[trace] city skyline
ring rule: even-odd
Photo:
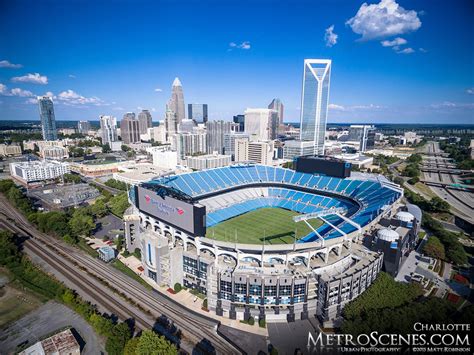
[[[205,102],[209,104],[209,120],[231,120],[234,115],[242,114],[249,107],[266,107],[272,98],[279,97],[285,105],[285,123],[300,121],[301,63],[306,58],[331,58],[334,69],[329,106],[328,123],[471,123],[474,109],[473,32],[467,13],[472,13],[472,4],[461,0],[456,7],[441,6],[429,1],[404,1],[385,0],[378,2],[351,1],[338,4],[337,8],[329,1],[310,2],[300,1],[290,7],[282,1],[269,8],[265,2],[213,4],[213,9],[208,15],[215,19],[212,26],[195,26],[199,13],[208,8],[188,1],[180,13],[179,30],[171,14],[177,6],[165,0],[156,4],[123,2],[120,7],[111,9],[101,2],[72,11],[73,4],[51,1],[47,7],[27,1],[8,4],[0,16],[4,47],[0,57],[0,120],[39,120],[36,95],[53,95],[57,120],[97,120],[100,115],[122,116],[125,112],[149,109],[155,121],[164,119],[166,103],[170,96],[173,79],[179,76],[186,92],[186,103]],[[248,26],[234,26],[221,15],[231,12],[238,18],[248,12],[254,17],[272,12],[260,21],[249,21]],[[35,30],[45,11],[59,19],[42,27],[42,31]],[[117,26],[125,13],[131,20],[142,16],[133,29]],[[14,25],[21,17],[27,25],[18,30]],[[82,26],[84,12],[90,17],[90,26]],[[386,21],[394,26],[377,26]],[[90,36],[97,36],[97,41],[91,41]],[[68,45],[68,51],[63,48],[65,41]],[[60,12],[68,15],[54,16]]]

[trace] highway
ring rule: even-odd
[[[241,353],[234,346],[217,334],[219,323],[212,319],[194,313],[168,300],[163,296],[153,292],[106,263],[94,258],[75,248],[50,236],[41,233],[25,219],[23,215],[11,206],[4,196],[0,196],[0,225],[18,234],[30,237],[24,244],[25,251],[35,255],[40,258],[69,281],[76,286],[76,291],[87,299],[91,299],[100,306],[124,320],[130,318],[134,318],[138,328],[145,329],[152,328],[156,318],[164,315],[176,325],[182,332],[180,347],[187,352],[192,353],[193,346],[205,339],[210,342],[218,354],[236,354]]]
[[[423,163],[425,167],[436,169],[438,170],[437,172],[429,171],[422,172],[423,176],[423,180],[435,182],[450,183],[462,183],[459,179],[457,174],[450,174],[445,172],[453,167],[452,159],[447,158],[443,156],[438,142],[428,142],[426,148],[428,154],[423,156]],[[474,208],[474,193],[465,191],[433,186],[429,186],[432,191],[441,198],[449,203],[461,217],[469,221],[473,222]]]

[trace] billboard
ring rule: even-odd
[[[296,166],[295,170],[299,172],[315,174],[319,174],[341,178],[345,178],[350,176],[351,170],[351,164],[342,160],[325,157],[304,156],[296,158]]]
[[[197,205],[168,196],[161,196],[153,191],[137,185],[137,206],[140,210],[153,217],[193,235],[201,236],[205,236],[205,206]]]

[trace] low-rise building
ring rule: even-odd
[[[39,341],[26,349],[17,354],[21,355],[80,355],[80,346],[73,333],[70,329],[66,329],[43,340]]]
[[[334,157],[338,159],[344,160],[344,161],[352,164],[352,166],[355,166],[359,168],[365,168],[371,166],[373,163],[373,157],[367,156],[357,153],[355,154],[345,154],[335,155]]]
[[[10,168],[11,176],[23,183],[43,181],[55,179],[64,175],[65,174],[70,172],[70,168],[69,163],[56,161],[30,161],[26,162],[18,162],[10,163]]]
[[[192,169],[201,170],[212,168],[222,167],[227,166],[231,164],[231,155],[223,155],[215,153],[215,154],[202,155],[198,156],[192,156],[186,157],[186,163],[187,167]]]
[[[12,145],[0,144],[0,156],[17,156],[22,154],[21,146],[17,145]]]
[[[104,260],[102,261],[108,262],[114,259],[115,257],[115,249],[109,246],[104,246],[97,249],[99,259]]]
[[[151,147],[146,150],[152,156],[153,164],[158,167],[165,169],[175,169],[178,164],[178,153],[170,149],[170,146],[166,145],[166,146]]]
[[[56,146],[45,146],[40,149],[40,154],[43,159],[56,160],[61,160],[65,159],[69,157],[68,150],[66,147]]]
[[[70,207],[75,207],[89,203],[90,203],[100,196],[100,192],[94,187],[84,183],[78,183],[80,184],[60,185],[51,185],[40,188],[30,189],[28,195],[37,200],[45,210],[58,210]]]

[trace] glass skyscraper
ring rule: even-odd
[[[314,142],[314,154],[319,155],[324,154],[324,142],[327,118],[331,68],[331,60],[317,59],[306,59],[304,62],[304,72],[302,94],[300,124],[300,141],[310,141]]]
[[[193,120],[197,123],[206,123],[208,120],[208,105],[206,104],[188,104],[188,119],[192,119]]]
[[[43,139],[49,141],[53,141],[58,139],[55,118],[53,103],[52,98],[47,96],[39,96],[38,99],[40,113],[40,117],[42,126],[42,131]]]

